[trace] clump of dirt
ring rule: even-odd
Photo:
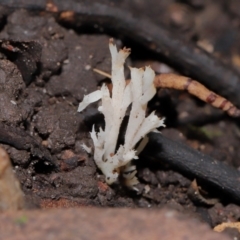
[[[25,85],[22,79],[20,72],[17,67],[13,63],[8,60],[0,60],[0,77],[1,81],[0,90],[0,120],[3,122],[12,123],[10,124],[16,123],[14,124],[19,123],[24,120],[24,113],[17,106],[16,102],[20,97],[20,96],[25,89]]]

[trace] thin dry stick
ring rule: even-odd
[[[159,88],[170,88],[180,90],[186,90],[192,95],[193,95],[197,97],[203,101],[210,104],[215,107],[221,109],[229,114],[230,116],[235,117],[239,117],[240,115],[240,110],[235,107],[231,102],[219,95],[211,91],[204,86],[198,82],[187,77],[181,76],[175,74],[169,73],[165,74],[160,74],[156,76],[154,82],[156,87]]]
[[[212,105],[213,107],[221,109],[229,114],[230,116],[235,117],[239,117],[240,115],[240,110],[234,106],[231,102],[219,95],[211,91],[204,86],[200,83],[187,77],[177,75],[177,74],[170,73],[166,73],[164,74],[160,74],[155,76],[155,78],[154,83],[157,88],[167,88],[179,90],[185,90],[189,92],[190,94],[195,96],[203,101]],[[98,69],[92,69],[96,72],[108,78],[111,78],[111,75],[102,71]],[[112,86],[111,84],[107,84],[111,91]],[[130,80],[126,80],[126,84],[128,84]]]

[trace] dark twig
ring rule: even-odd
[[[67,1],[63,0],[53,1],[38,0],[36,6],[26,0],[19,0],[15,1],[3,0],[1,4],[12,7],[19,7],[37,10],[49,10],[47,3],[50,2],[51,4],[50,12],[54,7],[54,12],[58,11],[60,13],[67,11],[66,17],[62,19],[76,26],[92,26],[97,25],[102,27],[106,30],[114,31],[118,35],[126,37],[131,39],[150,49],[164,57],[171,63],[178,67],[182,72],[189,75],[193,78],[197,80],[210,89],[223,96],[232,102],[237,106],[240,107],[240,77],[237,72],[222,63],[200,48],[195,45],[185,41],[179,36],[174,34],[163,27],[139,16],[134,16],[130,12],[99,3],[93,3],[89,1],[85,2],[79,2],[71,0]]]
[[[215,188],[220,192],[226,194],[238,203],[240,203],[240,172],[233,168],[208,156],[189,147],[181,143],[173,141],[165,137],[161,134],[157,133],[149,133],[149,142],[147,146],[144,150],[141,155],[144,155],[144,158],[149,158],[164,162],[168,164],[172,167],[185,174],[191,177],[201,181]]]
[[[197,46],[181,39],[181,37],[174,34],[163,27],[164,26],[157,25],[143,18],[134,16],[129,12],[101,4],[93,3],[89,4],[75,3],[71,5],[69,1],[61,1],[55,4],[58,6],[59,11],[70,10],[76,13],[72,18],[76,25],[81,23],[81,26],[88,25],[98,24],[106,29],[114,30],[119,35],[129,38],[160,54],[186,74],[197,80],[210,89],[225,97],[231,101],[240,108],[240,76],[232,69],[228,66],[225,65]]]
[[[2,123],[0,123],[0,143],[7,144],[16,148],[20,150],[29,150],[33,156],[35,156],[40,159],[44,160],[55,166],[57,165],[56,161],[51,155],[47,149],[39,143],[31,136],[24,131],[20,129],[14,127],[8,126]]]

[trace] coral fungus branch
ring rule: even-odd
[[[103,113],[105,120],[105,129],[98,132],[96,132],[94,126],[90,134],[94,144],[94,160],[106,177],[106,182],[110,184],[115,182],[118,178],[120,171],[128,182],[127,185],[134,185],[138,182],[135,176],[136,172],[135,166],[131,166],[131,159],[137,159],[137,152],[135,148],[136,144],[150,132],[161,126],[164,126],[164,119],[160,119],[153,113],[146,117],[147,102],[156,94],[156,89],[153,82],[155,75],[153,70],[149,67],[143,69],[131,68],[131,82],[127,85],[124,75],[124,64],[126,59],[130,53],[129,49],[124,48],[118,52],[116,47],[111,40],[109,46],[112,59],[112,71],[111,75],[112,83],[112,87],[110,91],[105,84],[101,88],[101,89],[87,95],[79,105],[78,111],[80,112],[91,103],[100,99],[102,100],[102,103],[98,110]],[[128,124],[123,145],[117,146],[117,142],[121,125],[130,105],[131,107]]]

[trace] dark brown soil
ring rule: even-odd
[[[92,157],[81,148],[81,144],[93,145],[89,135],[92,124],[102,124],[102,119],[95,117],[97,107],[93,104],[84,113],[77,113],[77,107],[84,94],[94,91],[105,78],[92,71],[94,67],[110,73],[110,55],[107,42],[112,36],[108,33],[90,30],[73,28],[57,21],[52,13],[30,11],[18,8],[13,11],[5,11],[3,7],[0,12],[2,17],[0,39],[8,39],[13,46],[15,41],[22,42],[37,41],[42,49],[40,62],[36,64],[36,70],[24,75],[20,63],[5,49],[1,49],[0,60],[0,121],[10,126],[21,128],[50,151],[51,156],[57,159],[58,170],[49,163],[35,156],[28,150],[19,150],[9,145],[3,145],[7,150],[14,165],[14,170],[20,181],[26,197],[27,208],[44,208],[78,206],[149,208],[159,208],[168,206],[207,223],[212,227],[223,222],[240,220],[240,207],[213,192],[206,192],[207,198],[219,198],[214,204],[203,203],[193,198],[189,192],[189,188],[193,179],[189,179],[165,165],[153,166],[141,159],[137,163],[141,192],[137,194],[119,185],[109,187],[104,181],[104,177],[96,167]],[[153,0],[140,2],[121,0],[114,4],[123,8],[146,16],[156,23],[166,24],[167,28],[178,33],[186,39],[203,44],[206,49],[215,48],[211,53],[225,62],[232,64],[239,73],[240,59],[240,28],[239,1],[199,1],[195,0],[181,1]],[[151,109],[155,109],[160,115],[167,117],[167,128],[162,130],[162,134],[174,140],[180,140],[192,147],[239,169],[240,163],[240,134],[239,123],[222,114],[220,110],[216,110],[183,92],[172,90],[161,90],[151,103]],[[121,39],[121,33],[114,35],[119,46],[126,46],[133,49],[128,64],[132,66],[144,66],[150,62],[156,71],[178,71],[173,66],[169,66],[165,61],[128,39]],[[240,234],[234,232],[235,239],[240,239]],[[108,5],[114,2],[106,0]],[[208,186],[200,186],[204,189]]]

